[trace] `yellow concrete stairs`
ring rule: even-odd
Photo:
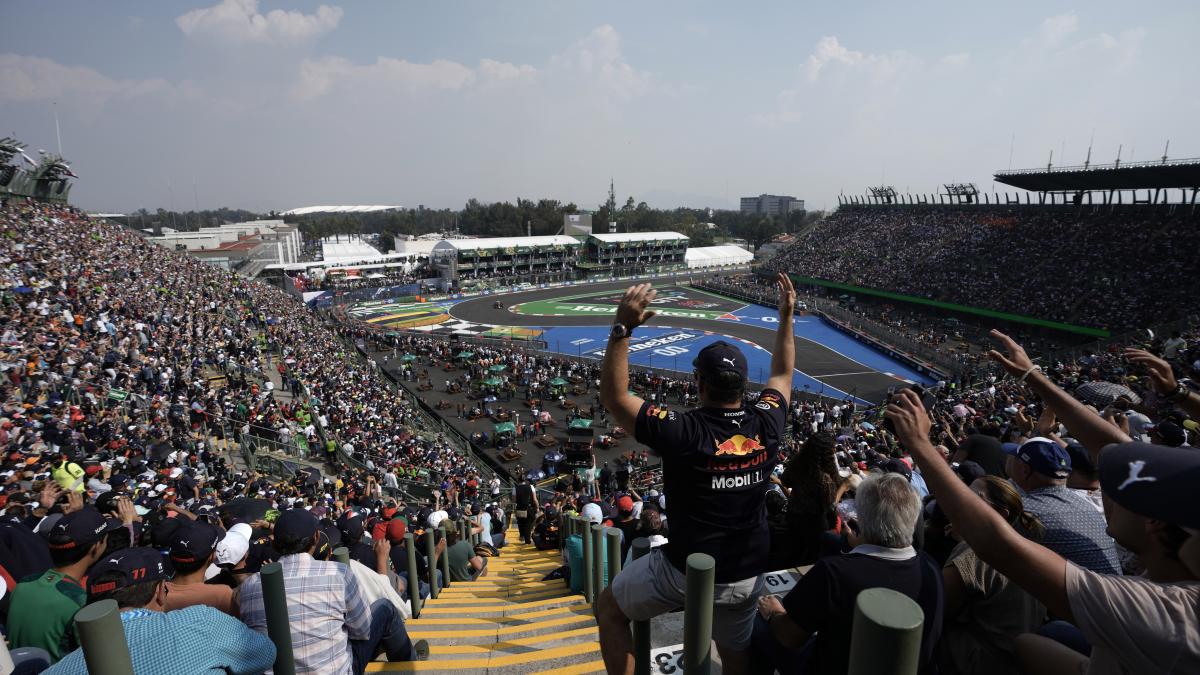
[[[376,662],[369,665],[366,672],[447,672],[498,675],[561,675],[604,672],[591,605],[580,594],[572,594],[565,580],[541,581],[544,576],[561,565],[560,551],[541,551],[520,543],[516,528],[507,533],[508,544],[501,551],[501,556],[488,560],[488,574],[479,581],[454,583],[434,600],[427,600],[420,617],[405,624],[412,640],[426,639],[431,647],[429,661],[409,663]]]

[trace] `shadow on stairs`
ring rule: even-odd
[[[409,663],[374,662],[368,666],[367,673],[396,672],[446,672],[503,675],[561,675],[604,672],[592,608],[581,595],[572,593],[564,580],[542,581],[543,576],[560,566],[560,551],[538,551],[532,546],[520,544],[516,528],[507,533],[508,544],[501,550],[501,557],[488,559],[488,575],[475,582],[456,582],[435,600],[427,600],[420,617],[405,624],[412,640],[426,639],[431,647],[429,661]]]

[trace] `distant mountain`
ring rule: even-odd
[[[645,201],[649,206],[659,209],[672,209],[680,207],[695,208],[712,208],[716,210],[722,210],[737,209],[740,203],[737,199],[728,199],[706,195],[668,190],[651,190],[633,195],[636,202]]]

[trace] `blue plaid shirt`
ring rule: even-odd
[[[369,638],[371,615],[356,579],[348,567],[336,562],[317,561],[306,552],[282,557],[281,562],[290,621],[296,672],[326,675],[352,674],[353,658],[349,640],[363,640]],[[241,620],[251,628],[266,635],[267,625],[260,574],[253,574],[240,587]]]
[[[120,613],[135,675],[188,675],[208,673],[261,674],[273,666],[276,650],[269,638],[249,629],[239,621],[211,607],[199,605],[164,613],[143,608],[127,610]],[[82,649],[76,649],[46,671],[46,675],[88,675]]]

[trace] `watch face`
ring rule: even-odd
[[[611,330],[610,335],[616,338],[623,338],[629,335],[627,327],[622,324],[614,324]]]

